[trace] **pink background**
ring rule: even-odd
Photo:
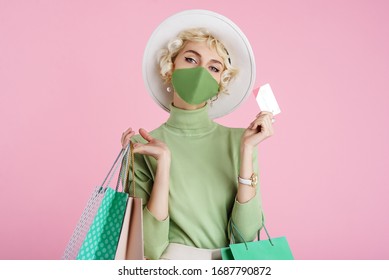
[[[213,10],[230,18],[244,31],[251,42],[257,61],[257,85],[270,83],[282,110],[275,124],[275,135],[259,146],[260,180],[268,228],[273,236],[286,235],[297,259],[389,259],[389,223],[388,128],[389,26],[387,1],[313,1],[309,0],[289,1],[182,1],[48,1],[10,1],[0,0],[0,179],[0,259],[56,259],[60,258],[94,186],[100,184],[120,148],[120,136],[127,127],[153,129],[166,120],[168,114],[156,106],[145,90],[142,79],[141,63],[144,47],[151,33],[163,19],[181,10],[196,8]],[[247,126],[259,111],[253,95],[243,106],[226,117],[216,120],[222,124],[237,127]]]

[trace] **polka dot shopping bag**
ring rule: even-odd
[[[101,185],[94,190],[66,248],[63,259],[96,260],[107,260],[114,259],[122,226],[124,216],[127,205],[128,194],[118,190],[121,179],[123,173],[126,174],[126,172],[122,172],[123,164],[123,159],[130,151],[130,144],[127,147],[122,149],[116,159],[108,174]],[[109,186],[119,166],[121,166],[115,189]],[[126,163],[125,170],[127,169],[127,161]]]

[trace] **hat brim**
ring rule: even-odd
[[[256,72],[254,55],[249,41],[239,27],[226,17],[211,11],[205,10],[188,10],[173,15],[162,22],[153,32],[146,46],[143,58],[143,77],[147,90],[155,102],[166,111],[170,111],[170,105],[173,99],[173,93],[167,92],[166,87],[159,73],[160,69],[157,59],[158,52],[163,48],[166,48],[169,41],[175,37],[181,31],[190,28],[202,27],[210,31],[212,35],[222,42],[228,51],[231,60],[231,64],[239,70],[238,74],[235,78],[228,86],[228,94],[220,94],[217,101],[212,104],[209,108],[209,115],[212,119],[224,116],[238,108],[248,97],[252,91],[255,81]]]

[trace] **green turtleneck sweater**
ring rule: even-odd
[[[159,259],[169,243],[176,243],[203,248],[211,249],[225,247],[229,244],[228,224],[230,217],[246,240],[253,240],[257,231],[261,226],[261,200],[258,183],[257,187],[256,196],[247,202],[242,204],[235,199],[237,193],[240,158],[240,141],[244,128],[229,128],[216,123],[208,117],[208,106],[195,110],[182,110],[171,105],[170,116],[166,122],[156,129],[150,132],[153,137],[162,141],[168,146],[171,152],[171,159],[169,193],[169,216],[163,221],[157,220],[146,206],[152,190],[157,163],[154,157],[135,154],[135,168],[136,196],[142,198],[144,207],[143,215],[145,256],[150,259]],[[253,158],[253,169],[258,175],[257,151],[256,148]],[[134,135],[131,140],[135,142],[147,143],[140,135]]]

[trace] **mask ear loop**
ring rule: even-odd
[[[217,99],[218,100],[219,93],[217,93],[216,98],[210,99],[210,105],[212,108],[213,105],[213,101],[214,103]]]

